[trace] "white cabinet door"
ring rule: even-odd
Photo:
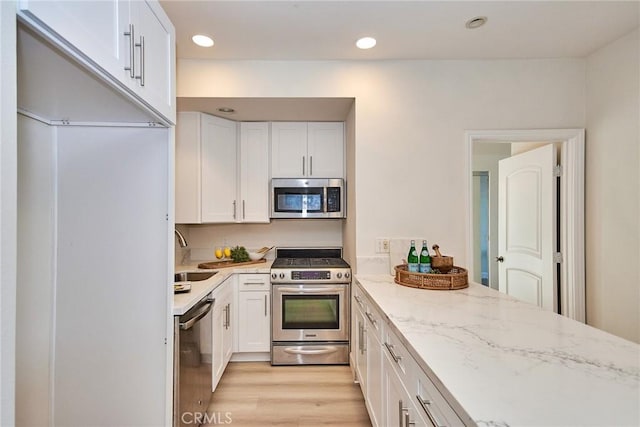
[[[344,176],[344,124],[341,122],[312,122],[308,124],[308,148],[307,152],[308,158],[308,172],[307,176],[317,178],[339,178]]]
[[[267,291],[246,291],[239,293],[239,323],[238,327],[239,339],[239,346],[238,350],[241,352],[266,352],[270,351],[270,293]]]
[[[273,178],[289,178],[302,177],[306,176],[307,170],[307,123],[303,122],[272,122],[272,139],[271,144],[272,166],[271,174]]]
[[[354,296],[352,301],[353,313],[355,320],[355,325],[353,347],[352,347],[355,352],[355,372],[360,384],[361,389],[366,399],[367,387],[367,353],[366,330],[366,320],[363,313],[362,303],[363,303],[362,297],[354,292]]]
[[[131,77],[125,67],[130,65],[129,42],[124,33],[128,31],[130,0],[75,1],[23,0],[19,2],[20,13],[38,23],[43,24],[56,34],[67,44],[73,46],[84,56],[96,63],[114,77],[127,85]]]
[[[215,300],[214,307],[212,311],[212,392],[216,387],[230,359],[232,353],[233,337],[233,323],[232,318],[234,309],[233,298],[233,281],[228,279],[214,291],[212,296]]]
[[[270,221],[269,212],[269,122],[245,122],[240,124],[240,193],[238,199],[241,205],[238,219],[243,222],[266,223]]]
[[[367,360],[366,364],[367,374],[367,392],[366,399],[370,412],[370,416],[373,426],[383,426],[382,411],[384,398],[383,395],[383,385],[382,368],[384,355],[381,342],[376,335],[374,328],[369,321],[366,331],[367,352],[366,354]]]
[[[419,417],[417,409],[412,399],[400,379],[396,374],[392,365],[394,363],[387,352],[383,357],[383,370],[384,384],[383,389],[385,393],[384,406],[385,420],[381,425],[389,427],[395,426],[402,427],[435,427],[434,425]]]
[[[203,114],[201,118],[201,170],[202,188],[201,192],[202,202],[202,222],[206,223],[223,222],[232,222],[236,221],[238,208],[236,200],[237,175],[237,156],[236,123],[229,120]]]
[[[271,321],[270,298],[271,288],[270,279],[268,274],[239,274],[238,279],[238,326],[237,330],[238,340],[238,352],[269,352],[271,343],[270,331]]]
[[[175,73],[175,31],[173,25],[157,2],[136,0],[131,3],[131,20],[134,30],[134,67],[135,75],[132,81],[132,88],[149,104],[170,120],[175,123],[175,83],[172,77]]]
[[[225,368],[224,359],[224,351],[223,338],[226,322],[226,304],[219,298],[217,298],[212,312],[212,391],[214,391]]]

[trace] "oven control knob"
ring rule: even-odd
[[[272,279],[276,279],[277,278],[277,274],[276,273],[272,273],[271,275]]]
[[[347,271],[344,275],[345,279],[348,279],[350,277],[350,273],[348,272]]]
[[[285,278],[285,274],[284,273],[280,273],[279,276],[280,279],[284,279]]]
[[[342,278],[342,273],[340,272],[337,273],[337,277],[338,279]]]

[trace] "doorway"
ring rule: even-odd
[[[560,218],[559,247],[562,261],[559,265],[559,276],[561,303],[559,310],[565,316],[584,322],[585,318],[584,261],[584,129],[543,130],[471,131],[466,132],[467,170],[469,178],[467,189],[467,211],[469,220],[467,234],[467,259],[469,259],[470,274],[473,279],[478,278],[476,258],[481,259],[482,249],[474,243],[479,232],[476,217],[473,189],[475,179],[473,175],[474,155],[482,143],[493,143],[504,148],[506,158],[511,156],[511,143],[547,143],[559,141],[560,155],[563,160],[561,189],[558,201],[562,214]],[[496,273],[492,274],[492,261],[488,259],[489,286],[498,288]],[[489,238],[488,251],[491,255],[492,242],[498,243],[489,219]],[[497,202],[489,196],[489,212],[492,206],[497,206]],[[492,175],[489,170],[489,182],[491,187]]]
[[[491,242],[489,234],[490,230],[490,204],[489,171],[485,170],[481,171],[473,170],[473,202],[474,224],[474,248],[476,248],[474,255],[474,273],[473,280],[485,286],[489,286],[490,282],[489,260],[491,255],[490,244]]]

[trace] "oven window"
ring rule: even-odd
[[[319,213],[323,211],[323,187],[297,188],[281,187],[274,189],[274,203],[276,212],[289,212],[298,213],[302,212]]]
[[[339,295],[282,295],[282,329],[339,329],[340,319],[338,307],[339,307]]]

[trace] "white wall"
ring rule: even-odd
[[[587,57],[587,122],[586,145],[586,259],[587,323],[633,341],[640,342],[640,151],[640,109],[639,105],[640,83],[639,53],[640,49],[639,31],[631,33]]]
[[[190,260],[194,262],[215,261],[214,251],[216,246],[221,246],[226,243],[230,246],[243,246],[249,250],[260,248],[264,246],[289,247],[330,246],[342,246],[342,221],[338,220],[273,220],[268,224],[213,224],[180,226],[180,230],[187,230],[186,237],[190,254]],[[274,257],[274,250],[266,255],[269,260]],[[181,263],[180,256],[176,256],[176,263]],[[188,258],[184,263],[189,264]]]
[[[437,242],[463,266],[465,261],[466,234],[465,189],[468,173],[465,169],[465,129],[553,128],[580,128],[585,126],[585,61],[580,59],[553,60],[401,61],[234,61],[180,60],[178,64],[178,97],[352,97],[356,98],[355,119],[355,204],[357,212],[355,240],[359,272],[365,272],[369,265],[360,262],[362,257],[375,258],[375,237],[425,236],[429,241]]]
[[[18,153],[19,176],[18,181],[18,263],[17,280],[20,285],[17,290],[16,361],[16,425],[51,425],[51,400],[50,396],[53,358],[53,335],[55,266],[56,174],[55,160],[56,152],[56,128],[23,116],[18,116],[18,133],[20,142]],[[37,269],[33,263],[37,259]]]
[[[0,426],[10,426],[15,424],[15,366],[16,266],[17,258],[16,245],[17,201],[17,127],[16,114],[17,96],[16,73],[16,36],[15,1],[0,1],[0,75],[0,234],[1,238],[0,255]]]

